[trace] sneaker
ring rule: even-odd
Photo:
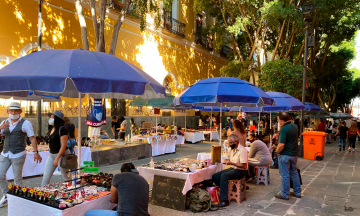
[[[353,147],[352,152],[355,152],[355,149]]]
[[[276,199],[277,198],[278,199],[289,200],[289,198],[285,198],[279,193],[278,193],[274,195]]]
[[[290,196],[293,196],[297,198],[301,198],[301,193],[299,196],[295,195],[295,193],[294,192],[290,192]]]
[[[7,197],[5,196],[4,195],[0,201],[0,208],[5,207],[8,205],[7,201]]]

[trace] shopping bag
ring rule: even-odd
[[[299,175],[300,185],[302,185],[302,177],[301,179],[300,169],[297,169],[298,175]],[[293,183],[291,177],[290,180],[290,188],[293,188]]]
[[[215,186],[217,187],[207,187],[206,189],[209,194],[210,194],[211,198],[212,204],[216,204],[215,205],[219,203],[220,201],[220,191],[219,187]]]

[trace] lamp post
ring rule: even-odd
[[[314,46],[314,37],[312,33],[313,31],[314,11],[314,5],[311,3],[307,3],[302,7],[303,15],[303,24],[305,32],[304,63],[303,68],[304,66],[303,80],[302,101],[302,102],[305,106],[306,88],[307,65],[308,53],[308,47]],[[301,134],[300,138],[299,155],[301,158],[303,155],[303,138],[302,134],[304,130],[304,110],[302,110],[301,113]],[[310,35],[308,34],[311,33]]]

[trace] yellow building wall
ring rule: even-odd
[[[141,32],[139,28],[138,20],[128,17],[123,24],[117,41],[116,56],[133,64],[142,69],[155,79],[162,84],[165,76],[172,75],[177,85],[172,89],[172,93],[178,94],[185,86],[192,85],[196,80],[211,77],[221,76],[219,70],[228,60],[213,55],[208,51],[193,45],[194,21],[194,14],[191,0],[179,0],[179,21],[186,23],[186,39],[180,38],[162,29],[156,30],[148,30]],[[0,20],[2,20],[0,28],[0,68],[5,64],[8,59],[20,57],[21,51],[31,43],[38,41],[37,33],[38,13],[38,0],[0,0]],[[43,20],[42,27],[43,32],[42,43],[47,45],[55,49],[71,49],[82,48],[80,25],[77,18],[74,1],[66,0],[45,0],[43,4],[42,19]],[[95,50],[95,44],[94,31],[90,12],[85,4],[83,6],[84,13],[86,20],[90,50]],[[113,29],[116,20],[109,18],[115,16],[107,14],[105,33],[106,52],[109,51]],[[74,106],[78,100],[64,99],[66,105]]]

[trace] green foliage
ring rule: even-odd
[[[222,76],[231,77],[235,77],[244,80],[249,81],[250,77],[249,71],[249,67],[251,63],[250,61],[244,61],[244,63],[240,63],[242,62],[238,60],[231,60],[233,61],[229,61],[227,65],[221,68],[220,71]]]
[[[294,5],[286,5],[283,0],[273,0],[275,1],[264,2],[264,5],[260,9],[262,16],[263,20],[264,19],[270,28],[276,29],[279,28],[279,24],[281,25],[282,20],[287,20],[292,21],[296,18],[299,18]]]
[[[265,91],[269,91],[282,92],[290,95],[300,100],[302,95],[303,73],[303,67],[300,65],[295,65],[290,62],[286,59],[276,60],[272,62],[268,62],[262,66],[262,73],[259,80],[259,87]],[[308,83],[311,83],[311,70],[308,70]]]
[[[138,16],[140,19],[140,30],[143,31],[146,29],[146,14],[150,13],[154,13],[155,29],[159,28],[161,23],[160,8],[155,0],[133,0],[131,1],[130,12],[133,17]],[[166,0],[169,1],[171,0]]]

